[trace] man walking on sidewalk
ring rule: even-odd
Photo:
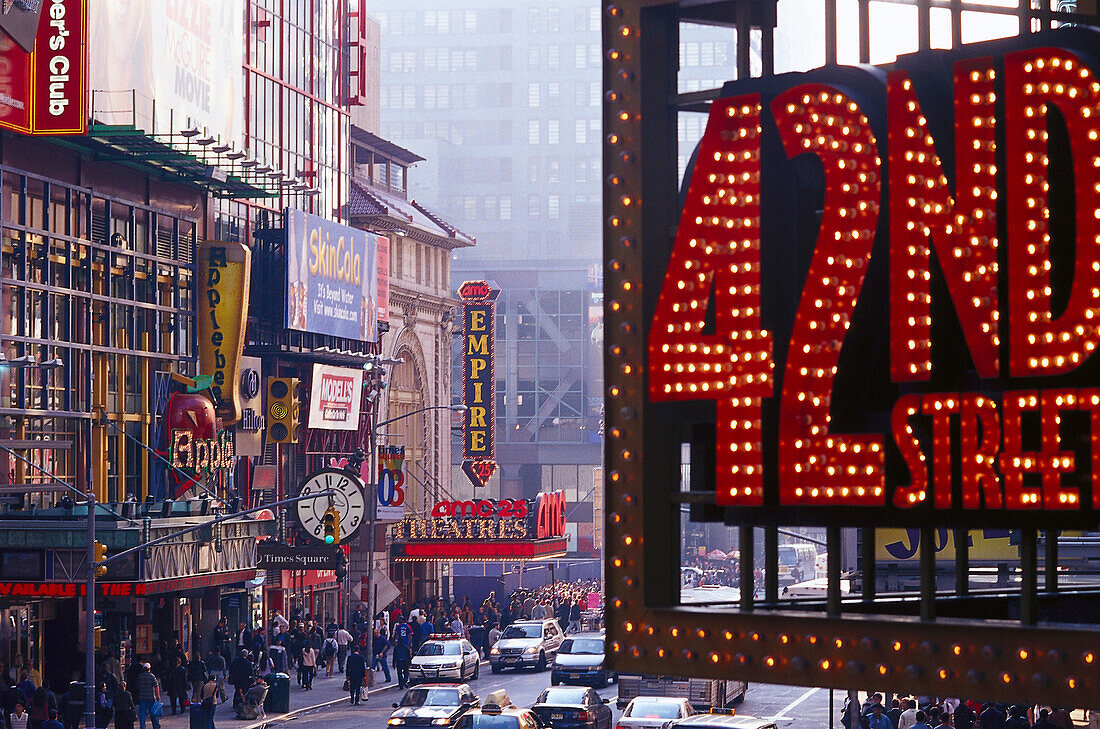
[[[335,636],[338,647],[337,657],[339,672],[344,674],[345,668],[345,664],[347,660],[349,645],[353,640],[352,636],[344,627],[339,627]]]
[[[352,654],[347,658],[346,667],[346,674],[349,687],[351,704],[357,706],[360,702],[361,693],[367,672],[367,668],[366,661],[361,654],[359,645],[355,645],[352,649]]]

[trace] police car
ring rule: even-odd
[[[477,679],[479,675],[480,655],[470,642],[460,635],[432,634],[423,644],[412,659],[409,674],[410,682],[414,683],[452,679],[461,682],[469,679]]]

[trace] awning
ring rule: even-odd
[[[461,540],[440,540],[409,542],[394,542],[391,547],[392,561],[403,562],[447,560],[445,561],[459,561],[512,562],[518,560],[537,561],[564,557],[567,553],[567,541],[563,539],[545,539],[541,540],[501,540],[483,541]]]
[[[231,198],[267,198],[278,197],[280,193],[280,180],[271,176],[272,170],[255,164],[229,159],[227,155],[217,154],[196,143],[172,144],[171,139],[180,139],[180,135],[155,135],[132,125],[116,125],[93,122],[89,126],[87,136],[58,137],[53,139],[55,143],[92,155],[95,159],[109,161],[162,175],[167,179],[174,179],[198,186],[216,197]]]

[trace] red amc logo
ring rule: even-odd
[[[565,536],[566,518],[566,499],[563,491],[552,492],[540,494],[537,501],[537,529],[536,538],[540,539]]]
[[[459,294],[462,299],[481,300],[489,299],[492,290],[488,283],[484,281],[467,281],[462,284],[459,289]]]
[[[459,517],[478,517],[483,518],[497,516],[501,518],[526,518],[528,512],[526,500],[504,500],[496,501],[484,499],[476,501],[448,501],[438,502],[433,508],[430,515],[433,518],[438,518],[454,516]]]

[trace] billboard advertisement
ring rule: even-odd
[[[179,131],[191,126],[224,142],[240,142],[243,137],[243,0],[167,0],[163,2],[94,2],[89,4],[89,45],[95,49],[89,64],[91,87],[96,90],[93,113],[97,121],[108,124],[128,124],[133,122],[147,131]]]
[[[312,429],[333,430],[358,430],[359,423],[363,370],[337,367],[314,363],[313,368],[309,406],[308,427]]]
[[[288,250],[286,328],[364,341],[376,339],[378,287],[377,269],[379,236],[297,210],[287,209],[285,215]]]
[[[4,68],[0,78],[0,127],[30,134],[84,134],[87,130],[86,98],[87,94],[87,20],[85,0],[44,0],[40,3],[7,3],[1,27],[7,32],[0,33],[0,65]],[[32,40],[34,49],[28,53],[25,49]]]

